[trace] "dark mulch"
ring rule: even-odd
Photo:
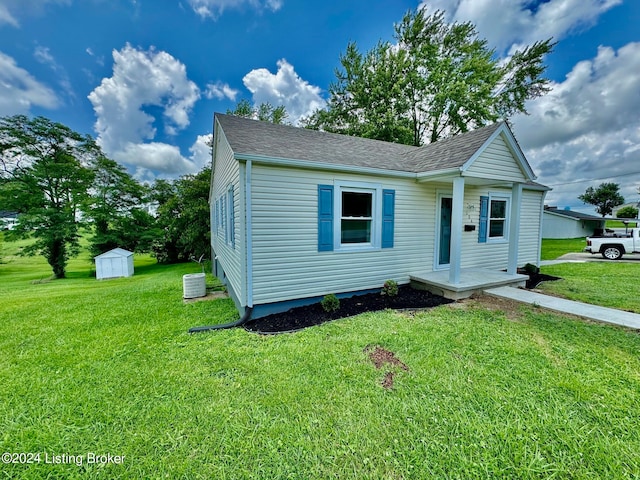
[[[541,282],[546,281],[554,281],[559,280],[562,278],[553,276],[540,273],[534,274],[528,274],[530,278],[526,283],[526,288],[531,289],[536,288]]]
[[[417,290],[406,285],[399,287],[398,296],[389,298],[378,293],[373,293],[340,299],[340,307],[338,311],[331,313],[325,312],[319,303],[301,307],[294,308],[286,312],[271,315],[248,322],[244,328],[250,331],[260,333],[280,333],[296,331],[312,326],[319,325],[328,321],[351,316],[366,312],[388,309],[413,309],[434,307],[452,302],[452,301],[425,291]],[[526,288],[535,288],[540,282],[558,280],[558,277],[538,273],[530,274],[530,278],[526,283]]]
[[[331,320],[355,315],[366,312],[390,309],[429,308],[453,302],[452,301],[428,292],[414,289],[409,286],[400,286],[398,295],[390,298],[379,293],[373,293],[340,299],[340,309],[332,314],[324,311],[319,303],[302,307],[294,308],[286,312],[271,315],[248,322],[244,327],[248,330],[260,333],[278,333],[294,331],[308,327],[321,324]]]

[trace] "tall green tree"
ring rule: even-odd
[[[604,217],[612,213],[613,208],[624,203],[624,198],[619,192],[619,184],[610,182],[600,184],[597,188],[589,187],[586,190],[584,194],[578,196],[579,199],[585,203],[593,205],[596,207],[596,211]]]
[[[23,254],[39,254],[44,256],[51,267],[55,278],[65,278],[68,259],[79,252],[80,207],[87,199],[94,175],[88,165],[100,152],[92,137],[82,135],[61,124],[42,117],[31,118],[21,115],[0,118],[0,203],[3,207],[19,213],[18,225],[7,234],[9,238],[20,238],[33,237],[35,242],[23,250]]]
[[[395,44],[380,42],[369,52],[361,53],[355,43],[350,43],[345,53],[340,58],[341,68],[336,71],[336,81],[329,86],[330,97],[326,109],[317,111],[305,122],[308,127],[407,144],[420,145],[473,129],[520,112],[526,113],[525,102],[549,91],[549,81],[542,76],[544,72],[543,58],[554,49],[551,39],[535,43],[513,54],[507,62],[501,62],[484,39],[480,39],[473,23],[447,23],[441,11],[428,15],[425,9],[418,9],[407,13],[395,27]]]
[[[154,255],[160,263],[174,263],[188,260],[193,258],[198,259],[202,256],[209,259],[211,250],[210,237],[210,215],[208,199],[211,177],[211,167],[207,167],[195,175],[186,175],[174,181],[160,180],[156,181],[153,187],[153,197],[159,203],[157,222],[161,232],[161,237],[153,246]]]
[[[264,121],[276,124],[288,124],[287,119],[288,115],[285,106],[281,105],[276,107],[267,102],[263,102],[254,108],[247,99],[242,99],[237,104],[234,110],[228,109],[226,113],[232,115]]]
[[[85,204],[85,213],[93,222],[94,235],[91,239],[90,251],[93,256],[101,254],[115,247],[119,247],[138,252],[150,251],[151,244],[157,233],[155,229],[155,220],[142,206],[149,202],[149,189],[141,184],[130,175],[123,166],[103,155],[99,155],[91,165],[94,176],[90,197]]]

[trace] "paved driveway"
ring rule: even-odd
[[[585,252],[581,252],[579,253],[569,253],[562,256],[555,260],[551,260],[541,261],[541,265],[551,265],[561,263],[573,263],[596,262],[605,262],[614,263],[619,262],[640,264],[640,254],[624,254],[621,260],[609,260],[604,258],[599,254],[592,254]]]

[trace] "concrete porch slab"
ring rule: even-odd
[[[460,273],[460,282],[456,285],[449,283],[449,271],[442,271],[410,274],[411,285],[415,288],[428,291],[434,294],[442,296],[449,299],[456,300],[467,298],[475,293],[479,293],[487,289],[505,286],[523,287],[528,279],[528,275],[517,274],[513,275],[502,271],[483,269],[462,269]]]

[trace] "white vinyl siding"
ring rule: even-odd
[[[213,188],[211,194],[212,207],[217,217],[217,229],[212,225],[212,246],[225,273],[226,279],[242,304],[246,305],[245,283],[243,273],[243,259],[244,251],[239,218],[241,204],[240,199],[240,171],[239,164],[235,159],[221,128],[217,124],[214,148],[215,152],[213,179]],[[231,201],[235,215],[232,222],[229,214]],[[235,238],[234,242],[228,241]]]
[[[510,197],[511,189],[498,190],[467,186],[465,190],[463,223],[476,225],[476,230],[471,232],[462,232],[462,268],[474,268],[505,269],[507,265],[509,241],[478,243],[478,233],[480,196],[491,196],[496,199],[501,194]],[[539,260],[539,245],[540,211],[544,192],[523,189],[523,193],[519,218],[520,229],[518,261],[519,266],[529,263],[537,264]]]
[[[435,191],[410,179],[388,178],[254,165],[252,177],[253,273],[253,303],[259,304],[366,289],[381,288],[385,280],[393,279],[400,283],[407,283],[411,272],[418,270],[430,271],[432,267],[432,254],[434,246],[434,215]],[[346,252],[318,252],[318,184],[347,185],[354,182],[367,182],[379,184],[383,189],[395,189],[395,239],[394,248]]]
[[[471,165],[465,172],[467,176],[508,181],[522,182],[526,181],[524,175],[518,163],[501,135],[498,135],[486,148],[482,153]]]
[[[524,189],[523,191],[520,215],[520,230],[518,250],[518,265],[522,266],[528,263],[538,265],[540,258],[540,234],[542,226],[540,224],[541,211],[543,207],[543,192]]]
[[[552,213],[545,211],[543,215],[543,238],[556,238],[556,239],[585,237],[593,235],[596,228],[603,228],[603,223],[596,220],[581,220]]]

